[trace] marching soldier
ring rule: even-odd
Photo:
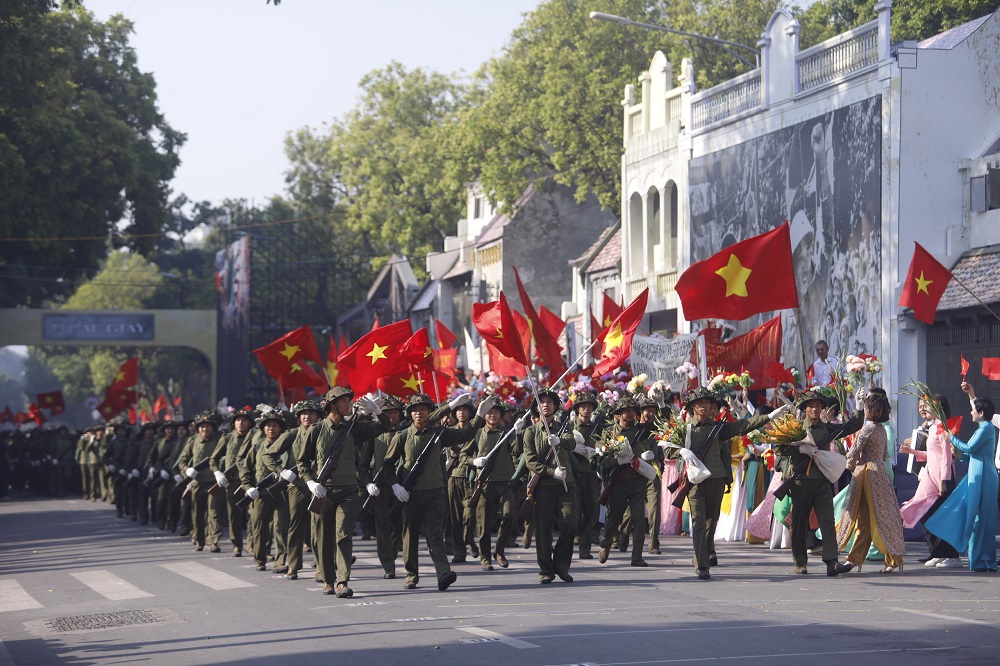
[[[183,471],[184,475],[193,480],[191,484],[192,530],[196,551],[203,551],[207,542],[210,552],[217,553],[221,551],[218,544],[221,534],[218,517],[221,508],[218,501],[207,491],[215,480],[213,472],[206,463],[201,471],[194,467],[209,458],[218,444],[216,415],[210,411],[200,413],[194,420],[195,434],[189,438],[180,454],[175,466],[179,470]]]
[[[247,447],[246,455],[237,457],[240,484],[246,495],[252,502],[250,509],[250,532],[254,535],[252,549],[257,571],[265,571],[272,538],[277,544],[274,573],[288,573],[285,547],[288,522],[288,504],[284,496],[274,497],[268,493],[260,494],[256,485],[271,473],[261,452],[269,447],[276,445],[284,427],[284,416],[279,410],[272,410],[262,413],[259,423],[264,439],[260,450],[251,445]],[[272,522],[276,516],[277,530],[272,533]],[[251,437],[245,437],[246,441],[251,442]]]
[[[146,460],[146,466],[148,470],[147,479],[144,485],[148,486],[152,507],[152,518],[160,529],[164,530],[167,526],[168,508],[170,493],[173,487],[172,476],[169,470],[172,466],[175,459],[173,455],[176,441],[176,424],[166,420],[160,426],[161,437],[154,444]]]
[[[453,554],[452,563],[465,563],[467,550],[473,557],[479,557],[480,552],[476,545],[474,532],[475,528],[474,520],[467,501],[472,493],[469,484],[469,467],[465,459],[450,449],[445,451],[446,461],[446,469],[450,470],[447,485],[451,549]],[[456,430],[465,428],[474,416],[474,410],[467,403],[452,410]],[[489,558],[488,552],[484,557]]]
[[[595,440],[600,433],[600,424],[594,417],[594,410],[599,406],[596,394],[588,391],[577,394],[574,399],[572,407],[574,415],[571,425],[572,430],[581,434],[585,442],[576,446],[573,453],[576,458],[577,468],[576,482],[580,515],[578,534],[580,559],[594,559],[591,553],[593,533],[598,517],[598,501],[600,494],[600,477],[591,467],[591,459],[594,453]]]
[[[492,559],[496,560],[500,568],[507,568],[509,564],[504,552],[513,529],[516,516],[514,510],[514,496],[510,481],[514,472],[514,461],[520,458],[521,453],[512,426],[509,431],[502,426],[504,407],[503,403],[499,401],[482,416],[486,426],[477,431],[476,435],[463,449],[463,457],[472,457],[472,466],[482,474],[489,458],[493,461],[487,478],[480,480],[482,491],[475,508],[476,522],[478,529],[478,550],[483,571],[493,571]],[[499,511],[500,519],[495,550],[491,548],[491,531]]]
[[[792,510],[791,514],[792,550],[796,574],[807,574],[807,536],[813,531],[809,529],[810,514],[815,512],[823,538],[822,543],[822,558],[827,567],[827,575],[833,577],[851,571],[852,565],[839,563],[836,532],[834,524],[833,487],[815,464],[809,464],[811,459],[799,450],[799,445],[775,446],[775,468],[782,471],[785,480],[791,477],[797,466],[806,466],[804,472],[798,474],[791,490]],[[829,450],[832,443],[829,439],[830,427],[820,419],[827,404],[825,397],[814,391],[806,391],[797,403],[797,408],[805,413],[806,425],[812,441],[822,450]],[[858,431],[864,423],[863,412],[859,411],[847,422],[841,436],[846,436]]]
[[[664,455],[661,448],[653,445],[647,441],[642,458],[655,467],[658,475],[646,482],[645,514],[640,513],[640,525],[644,524],[645,520],[642,516],[648,516],[649,554],[660,554],[659,534],[661,486],[659,473],[663,470]],[[648,424],[652,427],[662,407],[650,397],[644,396],[637,396],[637,404],[639,408],[639,424]],[[633,514],[630,507],[626,512],[621,528],[624,538],[620,543],[627,544],[632,528]]]
[[[252,445],[251,433],[253,429],[255,413],[253,409],[248,406],[237,410],[230,415],[230,422],[232,429],[221,437],[209,460],[209,466],[218,486],[223,489],[229,525],[230,539],[235,557],[241,557],[243,549],[243,527],[246,516],[236,505],[235,491],[239,486],[235,483],[231,484],[226,472],[236,468],[238,461],[245,459]],[[230,475],[235,480],[237,476],[230,471]]]
[[[373,498],[369,505],[374,521],[377,554],[384,571],[384,579],[395,579],[395,564],[402,546],[402,522],[391,514],[389,500],[393,498],[391,481],[381,481],[373,488],[366,486],[364,496]],[[393,438],[400,432],[401,417],[404,407],[401,401],[392,395],[384,399],[382,407],[383,413],[389,418],[391,429],[377,436],[371,443],[371,470],[377,470],[381,468]]]
[[[626,396],[616,403],[612,412],[615,422],[610,434],[614,437],[625,437],[621,450],[615,455],[605,455],[600,463],[609,473],[607,482],[611,487],[607,503],[607,516],[605,524],[605,532],[598,558],[602,564],[608,560],[612,540],[617,534],[619,541],[619,549],[626,548],[631,535],[632,543],[631,566],[644,567],[649,566],[641,556],[644,544],[645,526],[643,521],[647,482],[657,477],[650,463],[654,458],[650,426],[641,426],[637,424],[639,405],[632,396]],[[627,509],[633,517],[630,535],[623,530],[623,519]]]
[[[298,423],[297,427],[284,432],[275,442],[264,445],[259,453],[268,472],[272,472],[289,483],[287,494],[289,515],[286,542],[286,577],[290,580],[296,580],[303,565],[303,546],[310,532],[311,513],[307,510],[312,495],[303,479],[296,474],[295,469],[297,454],[309,429],[322,419],[323,409],[318,400],[307,399],[293,405],[292,412]]]
[[[308,431],[297,454],[298,475],[305,480],[310,492],[324,504],[314,537],[317,553],[318,574],[324,582],[323,594],[335,594],[339,598],[350,598],[354,591],[347,585],[350,579],[353,547],[352,538],[359,506],[359,483],[366,485],[371,482],[368,461],[361,460],[361,451],[357,443],[376,436],[389,427],[389,421],[375,400],[367,395],[358,400],[359,412],[378,416],[378,423],[363,423],[355,416],[350,422],[352,390],[342,387],[333,387],[326,395],[326,417]],[[328,478],[318,480],[322,469],[331,455],[337,456],[330,463],[335,466]]]
[[[534,491],[533,523],[540,583],[549,585],[557,575],[564,582],[574,582],[569,572],[579,515],[575,481],[569,456],[578,443],[585,443],[579,432],[568,433],[561,437],[555,433],[549,434],[559,400],[558,394],[550,389],[538,390],[537,399],[540,420],[524,432],[524,455],[526,465],[531,474],[541,477]],[[559,529],[560,536],[553,549],[552,540],[555,526]]]
[[[132,515],[133,520],[139,519],[140,525],[148,525],[150,518],[150,497],[149,486],[142,482],[143,474],[141,470],[147,469],[150,455],[154,449],[157,426],[155,423],[146,423],[141,428],[139,439],[132,448],[132,456],[127,467],[132,467],[127,483],[135,509]]]
[[[405,589],[415,589],[419,581],[418,550],[420,531],[425,530],[427,546],[435,567],[439,590],[444,591],[458,578],[449,567],[444,539],[444,523],[447,507],[445,482],[439,462],[442,449],[458,447],[468,441],[483,422],[481,416],[492,407],[496,399],[493,395],[480,404],[476,417],[464,428],[431,427],[434,402],[427,396],[419,393],[410,397],[407,409],[412,424],[392,440],[383,465],[388,478],[394,478],[396,464],[401,460],[408,488],[403,486],[400,478],[391,486],[396,499],[403,503],[403,548],[406,577]],[[461,394],[446,406],[452,410],[471,401],[469,394]],[[441,410],[436,410],[433,416],[440,419]],[[411,482],[410,473],[419,475]],[[415,470],[418,459],[422,466]]]
[[[172,490],[169,496],[170,508],[168,515],[168,524],[179,527],[181,536],[190,536],[192,527],[192,512],[190,499]],[[177,423],[177,438],[168,471],[173,475],[174,486],[184,478],[180,476],[176,463],[188,440],[195,435],[192,419],[188,419]],[[169,517],[173,515],[173,520]]]

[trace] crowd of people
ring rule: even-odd
[[[508,567],[507,548],[535,546],[539,583],[570,582],[573,558],[608,561],[615,552],[628,553],[631,566],[647,567],[646,556],[659,555],[661,534],[683,534],[691,537],[694,574],[707,581],[719,560],[715,538],[791,548],[791,575],[809,574],[809,554],[821,556],[827,576],[839,577],[879,557],[885,573],[903,572],[904,530],[922,525],[930,551],[925,566],[957,567],[966,551],[970,571],[996,572],[997,468],[994,460],[999,419],[989,398],[977,398],[967,384],[976,434],[965,443],[947,429],[947,400],[928,394],[920,402],[921,425],[898,448],[886,393],[878,388],[857,392],[848,405],[812,388],[780,403],[781,392],[771,392],[777,408],[754,404],[760,393],[693,388],[678,396],[656,382],[579,380],[563,391],[529,385],[521,407],[501,392],[483,392],[478,404],[465,392],[439,404],[420,392],[404,400],[339,388],[285,408],[265,405],[204,412],[188,420],[132,425],[122,421],[92,426],[75,439],[67,429],[4,432],[0,438],[0,485],[4,491],[61,497],[78,492],[86,499],[111,503],[117,516],[189,537],[196,551],[221,552],[226,535],[233,557],[252,556],[258,569],[299,579],[310,558],[324,594],[350,598],[354,540],[373,538],[386,580],[402,575],[407,591],[419,587],[421,536],[432,560],[437,588],[444,591],[457,580],[453,565],[476,559],[484,572]],[[914,497],[900,506],[892,483],[896,455],[912,455],[920,481]],[[954,453],[969,457],[969,474],[956,480]],[[791,426],[800,434],[781,439]]]

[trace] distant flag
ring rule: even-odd
[[[962,379],[964,383],[969,369],[969,365],[968,360],[964,359],[964,355],[960,353],[961,373]]]
[[[438,345],[438,349],[447,349],[453,347],[458,337],[446,326],[439,320],[435,318],[435,329]]]
[[[914,253],[900,297],[899,306],[911,308],[916,319],[930,325],[934,322],[937,307],[948,283],[952,277],[952,273],[940,263],[925,249],[919,243],[915,243]]]
[[[601,343],[601,351],[600,358],[594,369],[594,376],[599,376],[607,373],[618,367],[628,359],[631,352],[632,340],[645,313],[648,297],[648,287],[620,314],[602,334],[599,339]]]

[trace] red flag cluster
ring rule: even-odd
[[[131,357],[122,364],[116,373],[112,382],[105,390],[104,400],[100,403],[96,409],[105,420],[110,420],[136,403],[144,395],[138,391],[138,372],[139,362],[138,357]]]

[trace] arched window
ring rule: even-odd
[[[630,197],[629,203],[628,224],[628,276],[633,277],[641,276],[643,272],[643,245],[644,231],[642,198],[637,192]]]
[[[646,198],[646,248],[645,267],[646,271],[654,271],[663,264],[662,255],[658,256],[662,251],[661,218],[661,206],[659,190],[653,187],[648,190]]]

